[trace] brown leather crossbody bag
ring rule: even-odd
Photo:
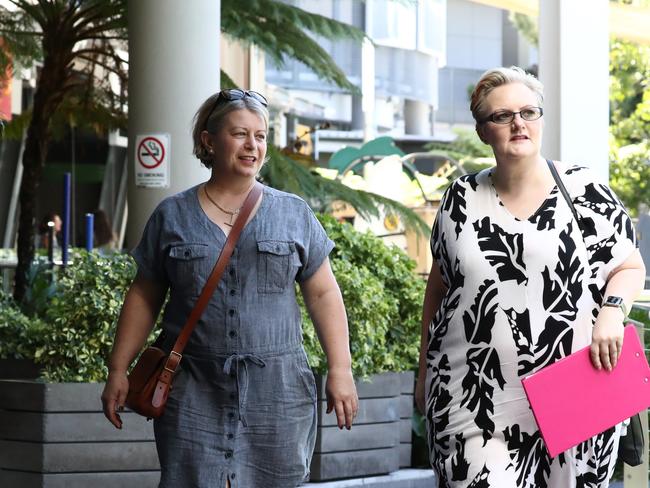
[[[259,199],[263,188],[257,181],[246,198],[211,274],[169,354],[155,344],[146,348],[142,353],[128,376],[129,388],[126,400],[127,407],[137,413],[150,419],[160,417],[164,412],[168,396],[174,376],[182,358],[182,353],[197,322],[201,316],[221,278],[231,256],[240,234],[249,216]]]

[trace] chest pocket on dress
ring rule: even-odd
[[[292,273],[295,277],[295,272],[299,263],[294,263],[298,259],[293,242],[277,241],[258,241],[257,245],[258,251],[257,265],[258,293],[279,293],[283,292],[290,280]]]
[[[194,296],[198,296],[201,290],[201,286],[205,281],[206,277],[204,275],[207,267],[208,247],[206,244],[182,244],[170,248],[169,255],[169,274],[171,283],[180,293]]]

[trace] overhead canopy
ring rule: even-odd
[[[650,44],[650,8],[610,3],[609,8],[609,26],[610,34],[616,37],[639,43]],[[539,7],[538,0],[469,0],[473,2],[520,13],[535,17],[538,15]]]

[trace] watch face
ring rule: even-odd
[[[621,297],[613,296],[608,296],[606,300],[605,304],[611,306],[620,306],[623,304],[623,300]]]

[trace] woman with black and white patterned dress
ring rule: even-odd
[[[576,487],[607,487],[616,459],[620,426],[610,429],[551,459],[547,452],[520,382],[522,378],[590,344],[594,368],[614,369],[622,347],[624,315],[643,286],[645,271],[629,215],[614,193],[587,168],[553,161],[579,214],[584,233],[579,228],[540,151],[544,123],[542,83],[517,67],[490,70],[481,77],[472,94],[471,107],[480,139],[493,148],[497,166],[457,179],[444,194],[432,232],[431,245],[434,259],[424,300],[422,342],[416,399],[427,420],[431,463],[438,475],[441,487],[555,488]]]

